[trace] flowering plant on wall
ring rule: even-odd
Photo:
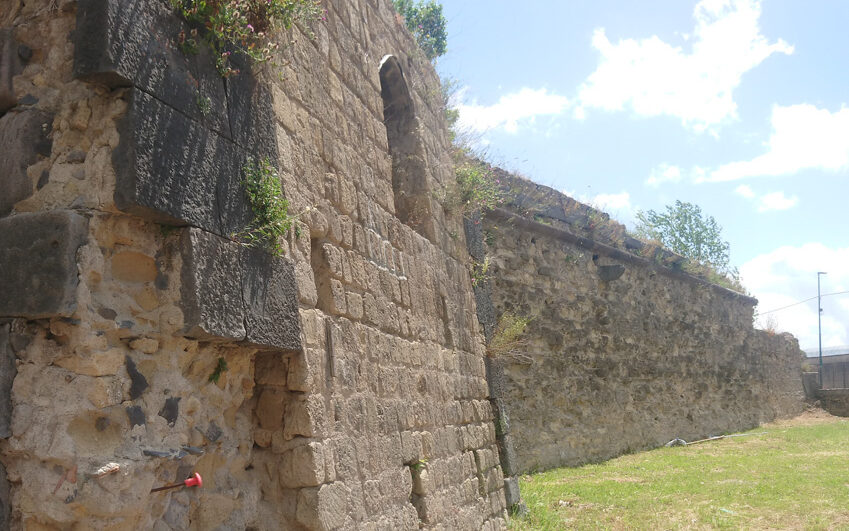
[[[216,64],[220,73],[225,77],[238,73],[230,63],[231,52],[244,54],[256,62],[265,62],[271,59],[280,46],[271,39],[277,31],[288,29],[299,23],[308,24],[324,17],[325,12],[320,5],[320,0],[170,0],[172,7],[189,22],[201,26],[206,30],[204,38],[216,55]],[[183,51],[195,49],[197,32],[192,31],[189,36],[182,32],[179,38]]]

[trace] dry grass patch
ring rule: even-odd
[[[574,468],[565,468],[523,477],[521,481],[522,494],[531,512],[527,517],[510,521],[512,529],[849,529],[849,421],[815,410],[794,419],[772,423],[747,433],[745,437],[732,437],[691,446],[660,449],[621,457],[604,463]]]

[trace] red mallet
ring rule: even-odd
[[[202,487],[203,483],[202,478],[199,473],[195,473],[193,476],[188,478],[184,482],[165,486],[152,489],[151,493],[170,489],[180,487],[194,487],[192,486]]]

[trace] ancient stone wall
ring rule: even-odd
[[[332,0],[312,39],[297,29],[279,38],[287,46],[277,64],[258,69],[243,64],[240,75],[222,80],[208,51],[186,56],[176,44],[177,35],[188,28],[171,13],[166,0],[0,0],[3,53],[0,87],[3,187],[0,197],[0,363],[0,462],[0,517],[14,529],[169,529],[502,528],[505,521],[505,498],[485,375],[483,338],[477,323],[460,218],[447,216],[432,197],[452,177],[437,77],[386,0]],[[292,211],[300,214],[278,257],[233,241],[252,216],[240,184],[245,162],[266,157],[278,170]],[[195,471],[203,474],[204,488],[150,493],[152,487],[180,481]],[[402,116],[387,130],[383,119],[400,103]],[[17,370],[12,383],[6,364]]]
[[[506,311],[532,318],[526,333],[527,344],[517,353],[494,360],[504,373],[499,384],[520,471],[579,464],[657,446],[677,437],[687,440],[754,427],[762,422],[801,411],[803,398],[800,376],[801,352],[792,336],[772,336],[752,329],[753,299],[695,278],[675,267],[682,257],[653,248],[640,255],[642,243],[627,237],[623,227],[600,213],[555,191],[502,173],[501,180],[509,186],[509,204],[485,217],[481,233],[490,262],[489,280],[496,316]]]
[[[503,529],[507,505],[519,502],[517,475],[521,470],[595,460],[668,441],[743,428],[799,409],[798,346],[787,339],[752,332],[752,300],[681,272],[681,256],[644,246],[601,213],[546,188],[503,174],[511,201],[479,224],[448,211],[436,201],[454,181],[439,80],[387,0],[327,0],[326,20],[278,36],[284,50],[275,63],[258,68],[238,61],[239,75],[221,78],[209,49],[186,55],[176,43],[180,32],[190,30],[162,0],[0,0],[0,347],[0,529],[90,529]],[[237,236],[253,218],[242,184],[245,166],[266,158],[276,169],[296,220],[278,255],[242,244]],[[528,348],[515,357],[487,358],[483,339],[492,335],[498,313],[508,309],[532,317]],[[150,493],[157,486],[180,481],[196,471],[204,477],[203,488]],[[490,281],[471,286],[469,253],[479,261],[490,255]]]

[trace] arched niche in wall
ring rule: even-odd
[[[384,123],[386,128],[390,153],[392,160],[392,181],[396,214],[400,220],[429,239],[434,240],[434,229],[425,159],[422,142],[418,131],[413,102],[401,66],[395,56],[387,55],[382,59],[379,70],[384,111]]]

